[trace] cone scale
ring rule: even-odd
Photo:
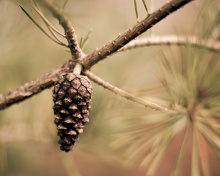
[[[56,124],[58,132],[58,136],[60,137],[59,144],[61,144],[60,149],[67,152],[71,150],[76,141],[78,141],[78,135],[83,132],[83,128],[86,122],[90,122],[88,118],[91,99],[92,91],[92,86],[89,80],[86,76],[78,75],[71,73],[66,73],[61,76],[55,84],[53,91],[53,95],[54,107],[53,105],[54,113],[54,123]]]

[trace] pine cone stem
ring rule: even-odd
[[[73,73],[77,75],[80,75],[82,70],[82,65],[79,63],[78,62],[74,68]]]

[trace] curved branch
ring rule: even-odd
[[[142,99],[131,94],[125,91],[114,86],[98,77],[89,71],[88,70],[83,73],[90,79],[99,85],[115,93],[116,94],[121,96],[127,99],[150,108],[154,110],[164,111],[169,112],[173,112],[173,111],[159,105],[158,105],[155,103]]]
[[[215,52],[220,52],[220,42],[213,39],[210,39],[206,41],[201,41],[195,36],[188,36],[190,37],[183,36],[179,36],[170,35],[166,36],[155,36],[143,38],[131,41],[126,45],[117,51],[123,51],[134,48],[147,46],[164,45],[180,45],[184,46],[191,45],[194,47],[205,49]]]

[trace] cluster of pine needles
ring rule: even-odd
[[[122,118],[115,120],[118,128],[113,138],[112,146],[121,152],[125,158],[125,164],[139,163],[143,167],[147,168],[146,175],[157,175],[157,174],[162,163],[166,163],[167,157],[176,154],[170,174],[171,176],[178,175],[183,172],[182,167],[187,162],[191,162],[191,175],[212,175],[210,158],[209,154],[213,153],[220,162],[220,68],[219,52],[210,52],[203,49],[197,49],[187,44],[186,47],[175,47],[163,48],[160,60],[160,74],[159,78],[161,85],[160,89],[154,90],[154,93],[166,102],[167,107],[175,111],[167,113],[151,111],[144,108],[133,109],[126,112]],[[205,7],[211,6],[215,3],[207,2],[203,6],[201,12],[203,19],[203,24],[204,28],[200,32],[203,39],[214,38],[220,40],[220,34],[219,30],[220,24],[220,16],[218,11],[207,12]],[[151,93],[146,90],[145,95]],[[182,144],[177,144],[180,139]],[[191,157],[186,159],[185,155]]]

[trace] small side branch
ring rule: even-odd
[[[65,32],[66,38],[68,42],[73,58],[77,60],[78,59],[83,57],[84,55],[77,41],[77,37],[76,37],[74,28],[73,28],[71,23],[67,17],[51,2],[48,1],[50,0],[40,0],[38,1],[42,3],[41,4],[49,10],[50,10],[54,17],[58,20],[60,24],[63,28]]]
[[[190,45],[194,47],[205,49],[215,52],[220,52],[220,42],[213,39],[210,39],[206,41],[201,41],[195,36],[183,37],[185,36],[178,36],[171,35],[167,36],[158,36],[148,37],[140,39],[134,40],[129,43],[117,51],[123,51],[134,48],[147,46],[164,45],[180,45],[185,46]]]
[[[90,79],[96,83],[120,96],[121,96],[127,99],[150,108],[156,110],[169,112],[173,112],[173,111],[159,105],[158,105],[155,103],[142,99],[131,94],[114,86],[98,77],[89,71],[88,70],[83,73]]]

